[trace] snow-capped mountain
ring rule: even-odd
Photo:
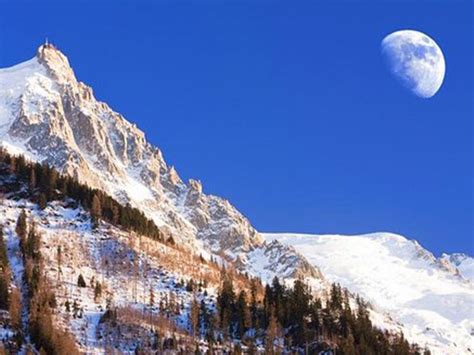
[[[52,45],[46,44],[39,47],[33,59],[10,68],[0,70],[0,144],[13,153],[20,153],[32,160],[45,162],[91,186],[102,189],[123,203],[129,203],[142,211],[182,246],[196,253],[204,252],[202,248],[236,261],[243,270],[250,266],[249,253],[271,254],[273,259],[263,258],[269,263],[260,265],[269,277],[275,276],[272,266],[276,260],[288,262],[283,267],[286,276],[302,275],[318,280],[321,274],[292,248],[281,245],[267,245],[263,237],[254,229],[246,218],[226,200],[216,196],[203,194],[201,182],[194,180],[184,183],[174,168],[167,165],[160,150],[147,142],[144,133],[118,113],[114,112],[108,105],[95,99],[91,88],[77,80],[67,58]],[[262,272],[253,269],[258,276]]]
[[[21,154],[34,161],[45,162],[91,186],[102,189],[122,203],[128,203],[141,210],[182,247],[195,254],[223,256],[241,269],[270,282],[275,275],[289,280],[300,276],[309,281],[314,290],[324,290],[330,281],[339,282],[353,293],[358,293],[372,303],[374,321],[391,329],[401,329],[410,341],[429,346],[435,353],[446,354],[470,353],[474,323],[474,293],[472,283],[472,258],[456,254],[437,258],[418,244],[399,236],[384,234],[353,237],[331,236],[308,236],[292,234],[264,235],[257,232],[243,215],[227,201],[219,197],[205,194],[198,180],[182,181],[175,169],[167,164],[161,151],[146,141],[145,134],[106,104],[95,99],[91,88],[77,80],[67,58],[52,45],[42,45],[33,59],[10,68],[0,70],[0,144],[12,153]],[[19,206],[9,206],[9,213],[18,214]]]
[[[313,265],[317,265],[330,281],[339,283],[353,292],[357,293],[370,302],[374,310],[379,313],[387,313],[394,320],[403,325],[403,330],[406,336],[421,345],[427,345],[435,354],[467,354],[473,352],[474,310],[474,284],[460,276],[454,261],[459,260],[459,266],[464,260],[468,272],[472,273],[472,266],[467,266],[467,261],[473,261],[470,257],[438,258],[414,241],[399,235],[387,233],[377,233],[357,236],[285,234],[264,234],[268,241],[277,241],[293,246],[307,258]],[[384,326],[383,319],[378,325]]]

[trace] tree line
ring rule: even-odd
[[[230,278],[223,272],[217,299],[217,310],[214,326],[224,338],[240,339],[252,353],[258,338],[264,345],[266,354],[282,353],[284,349],[290,349],[308,354],[331,350],[339,354],[355,355],[360,354],[368,355],[391,354],[419,354],[428,355],[430,351],[409,343],[404,337],[403,333],[393,334],[375,327],[370,320],[367,304],[359,297],[352,298],[353,307],[348,291],[337,284],[333,284],[326,301],[314,296],[309,286],[299,279],[295,280],[291,288],[287,286],[275,277],[272,283],[266,285],[263,301],[258,301],[256,294],[257,280],[251,280],[250,292],[244,290],[236,291]],[[201,305],[200,321],[209,327],[210,317],[205,305]],[[212,334],[207,331],[207,337],[212,341]],[[209,329],[214,330],[212,325]]]
[[[48,202],[69,198],[75,200],[86,210],[90,212],[94,227],[98,226],[100,219],[124,229],[164,242],[175,243],[171,237],[165,239],[164,235],[153,221],[149,219],[138,209],[133,207],[129,204],[123,205],[101,190],[92,188],[70,176],[60,174],[56,169],[45,163],[33,163],[28,161],[22,156],[13,156],[0,147],[0,163],[4,164],[3,169],[0,169],[0,175],[14,174],[15,180],[9,184],[9,192],[16,191],[23,197],[28,198],[39,205],[41,209],[46,208]]]

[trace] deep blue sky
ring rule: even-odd
[[[30,58],[46,36],[68,56],[79,79],[91,85],[96,95],[145,131],[148,139],[162,149],[169,164],[175,165],[183,178],[200,178],[206,192],[226,197],[247,216],[260,231],[324,233],[359,233],[377,231],[393,231],[415,239],[436,253],[462,251],[474,254],[473,235],[473,51],[474,41],[472,1],[401,1],[347,2],[261,1],[123,2],[33,2],[0,0],[0,66],[4,67]],[[380,57],[380,42],[389,32],[407,28],[423,31],[436,40],[445,54],[447,69],[444,85],[436,96],[428,100],[416,98],[390,77]]]

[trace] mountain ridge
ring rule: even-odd
[[[14,67],[0,70],[0,143],[12,152],[25,154],[30,160],[47,162],[63,173],[68,174],[93,187],[102,189],[122,203],[128,203],[140,209],[177,242],[197,252],[204,246],[207,250],[238,262],[243,270],[249,267],[250,261],[247,254],[256,250],[269,248],[263,238],[243,215],[225,199],[204,193],[201,182],[192,179],[184,183],[174,168],[167,164],[160,149],[147,142],[144,133],[105,103],[96,100],[91,88],[77,80],[66,56],[52,45],[48,44],[39,47],[35,58]],[[288,254],[293,265],[286,265],[287,275],[304,275],[317,281],[323,277],[320,272],[289,246],[272,247],[272,253]],[[270,264],[261,266],[271,269]]]

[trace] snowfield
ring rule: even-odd
[[[435,257],[416,242],[409,240],[402,236],[388,233],[375,233],[358,236],[286,234],[263,234],[268,241],[277,240],[285,244],[293,246],[313,264],[319,268],[328,280],[339,283],[351,291],[359,294],[370,302],[376,312],[389,314],[391,318],[402,325],[404,333],[409,340],[428,346],[434,354],[468,354],[474,351],[473,341],[474,327],[474,286],[472,282],[463,277],[453,265]],[[462,270],[468,275],[472,275],[472,270]]]

